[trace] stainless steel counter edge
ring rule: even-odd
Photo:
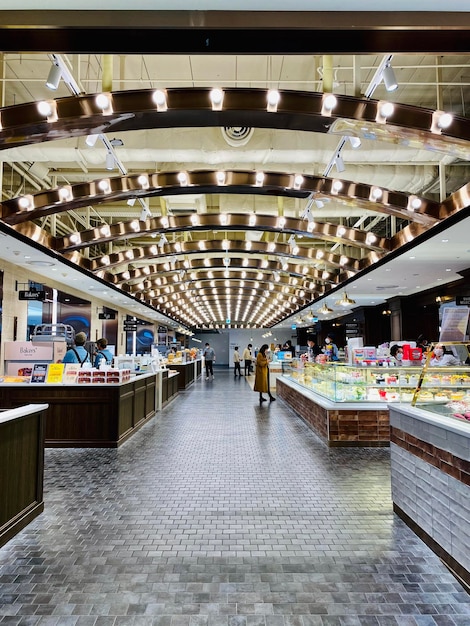
[[[15,420],[22,417],[48,409],[49,404],[29,404],[24,406],[13,409],[4,410],[0,412],[0,424]]]

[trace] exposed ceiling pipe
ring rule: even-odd
[[[102,65],[103,69],[102,74],[102,88],[103,92],[112,92],[113,70],[113,59],[112,55],[102,55]]]

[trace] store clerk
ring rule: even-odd
[[[453,354],[446,352],[445,345],[439,342],[434,348],[432,357],[429,364],[431,366],[452,366],[461,365],[460,360],[456,358]]]

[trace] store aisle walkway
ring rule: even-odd
[[[148,626],[235,626],[470,625],[470,597],[438,559],[391,511],[388,449],[327,449],[281,400],[261,406],[244,378],[234,380],[232,371],[215,370],[215,381],[200,380],[180,395],[120,449],[46,450],[45,512],[0,551],[0,624],[83,626],[139,625]]]

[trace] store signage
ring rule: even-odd
[[[116,318],[116,314],[115,313],[105,312],[103,313],[99,313],[98,318],[101,320],[113,320]]]
[[[19,300],[26,301],[45,301],[46,292],[43,290],[38,290],[32,289],[30,290],[25,290],[19,291]]]
[[[124,323],[123,328],[125,332],[133,332],[137,331],[137,321],[135,320],[124,320]]]
[[[456,296],[456,305],[463,306],[470,306],[470,296]]]

